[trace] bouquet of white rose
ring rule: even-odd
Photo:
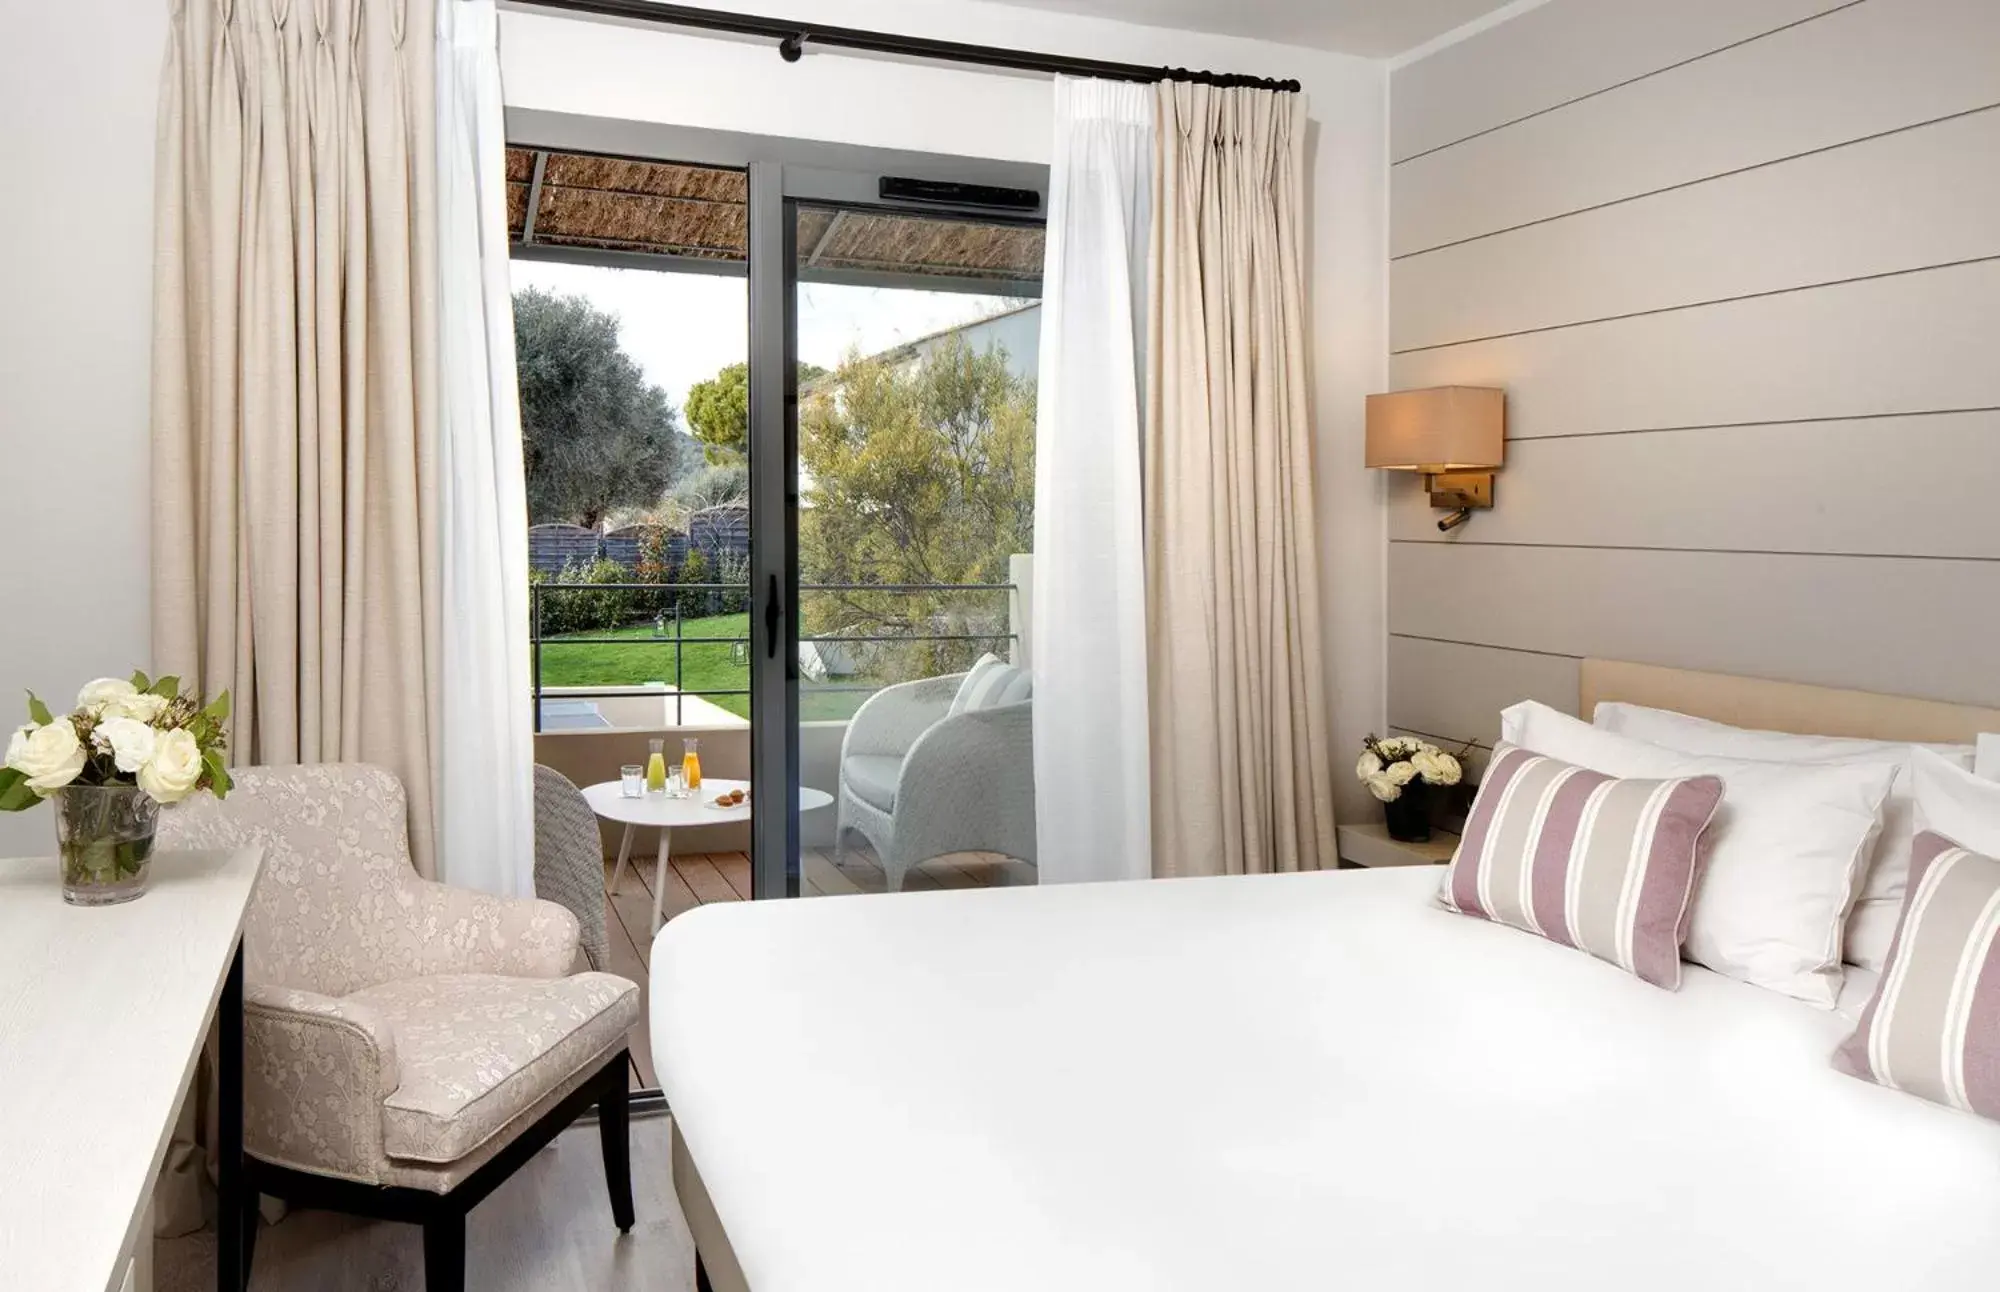
[[[178,678],[166,677],[151,682],[142,671],[127,681],[111,678],[97,679],[81,689],[74,712],[57,718],[30,692],[29,723],[13,733],[0,774],[0,810],[23,811],[64,786],[137,786],[159,804],[172,804],[203,788],[225,796],[231,784],[223,759],[229,698],[226,692],[205,707],[198,696],[180,694]]]
[[[232,786],[224,761],[229,698],[226,691],[206,705],[198,695],[181,693],[177,677],[150,678],[137,672],[129,681],[104,677],[85,685],[72,712],[58,717],[30,692],[29,723],[12,733],[0,772],[0,810],[20,812],[48,798],[57,799],[57,830],[67,899],[76,904],[104,904],[131,899],[143,891],[159,805],[173,804],[202,789],[223,798]]]
[[[1392,737],[1379,739],[1371,734],[1364,740],[1364,751],[1356,766],[1357,778],[1367,786],[1375,798],[1385,803],[1395,802],[1402,797],[1405,787],[1415,781],[1438,786],[1456,785],[1462,778],[1462,768],[1456,757],[1427,742],[1413,738]]]

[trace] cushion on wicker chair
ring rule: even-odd
[[[880,755],[849,755],[842,765],[842,775],[848,787],[868,803],[883,811],[892,811],[895,805],[898,784],[903,758]]]
[[[445,974],[386,982],[345,998],[366,1005],[393,1029],[400,1079],[395,1091],[382,1102],[383,1151],[393,1159],[448,1163],[469,1154],[594,1056],[618,1049],[640,1013],[640,992],[633,982],[607,974],[585,973],[565,978],[529,979],[486,974]]]

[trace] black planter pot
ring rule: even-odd
[[[1414,779],[1402,787],[1400,798],[1383,804],[1386,827],[1391,839],[1404,842],[1426,842],[1432,838],[1431,811],[1431,786],[1420,779]]]

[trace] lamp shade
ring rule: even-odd
[[[1455,470],[1483,470],[1497,468],[1504,464],[1504,391],[1497,388],[1447,386],[1368,395],[1366,413],[1366,463],[1368,467],[1416,470],[1433,473]]]

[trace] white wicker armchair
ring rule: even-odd
[[[964,675],[954,674],[887,687],[867,700],[849,723],[841,752],[835,854],[843,852],[847,831],[858,831],[871,843],[886,872],[888,890],[898,892],[909,869],[927,859],[952,852],[989,851],[1032,863],[1035,859],[1035,811],[1032,760],[1032,700],[953,715],[948,711]]]

